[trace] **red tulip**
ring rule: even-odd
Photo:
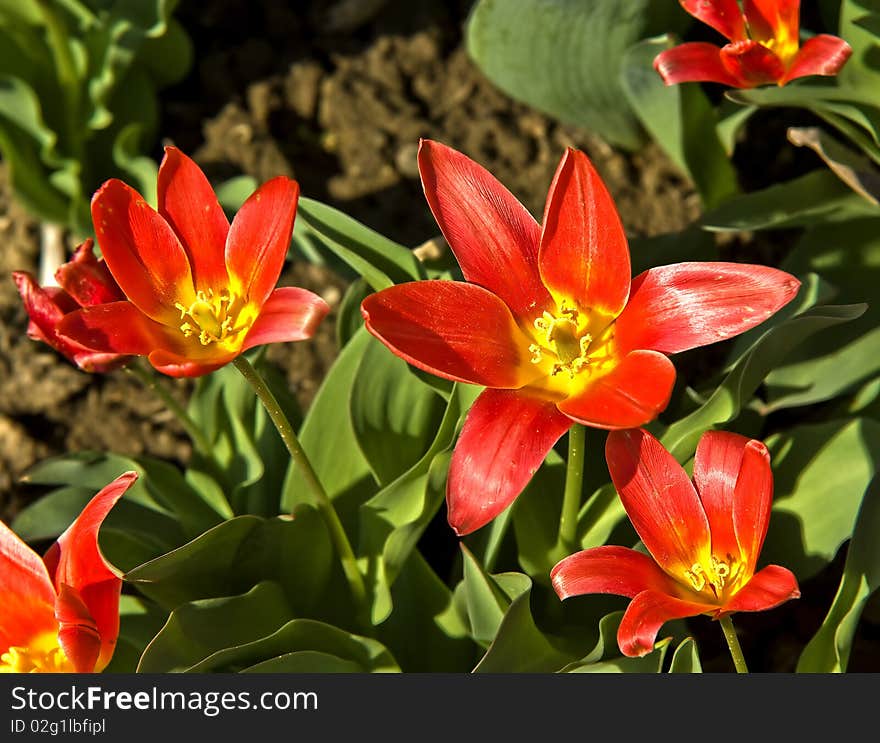
[[[799,0],[744,0],[741,11],[738,0],[679,0],[686,11],[722,34],[731,42],[721,48],[706,42],[685,43],[660,53],[654,60],[654,67],[667,85],[693,81],[717,82],[734,88],[748,88],[774,83],[781,86],[796,78],[812,75],[836,75],[852,53],[850,46],[841,38],[821,33],[799,44]]]
[[[106,372],[125,364],[130,357],[119,354],[98,351],[58,334],[58,326],[66,315],[81,308],[121,300],[124,296],[103,261],[94,255],[93,240],[87,238],[76,250],[72,259],[60,267],[55,275],[58,286],[41,287],[34,276],[27,272],[13,272],[13,276],[30,319],[27,332],[30,338],[44,342],[54,348],[84,371],[95,372]]]
[[[726,339],[759,324],[794,297],[800,283],[789,274],[762,266],[719,262],[683,263],[650,269],[632,280],[626,237],[611,197],[585,154],[569,148],[562,158],[549,191],[542,227],[499,182],[465,155],[435,142],[422,141],[418,163],[427,200],[468,282],[432,280],[401,284],[368,296],[361,305],[367,329],[402,359],[437,376],[487,387],[471,408],[452,457],[447,486],[448,521],[460,536],[487,524],[518,496],[558,439],[576,422],[605,429],[631,428],[651,421],[668,404],[676,374],[668,354]]]
[[[0,673],[47,672],[67,672],[88,673],[102,671],[113,655],[119,631],[119,600],[122,582],[120,575],[101,555],[98,543],[98,531],[108,512],[137,478],[136,472],[127,472],[102,489],[86,506],[79,516],[51,547],[42,559],[4,524],[0,521],[0,598],[3,608],[0,618]]]
[[[92,216],[102,255],[127,299],[81,309],[64,317],[58,331],[68,339],[103,352],[146,356],[155,369],[170,376],[199,376],[220,368],[254,345],[308,339],[330,308],[320,297],[304,289],[292,287],[275,288],[289,249],[300,186],[291,178],[277,177],[263,184],[242,206],[230,225],[203,171],[177,148],[167,147],[158,175],[158,212],[151,208],[138,193],[117,179],[108,180],[92,198]]]
[[[711,431],[701,437],[695,457],[693,483],[672,455],[647,431],[636,429],[609,433],[606,445],[606,458],[611,476],[626,511],[649,554],[620,546],[602,546],[582,551],[561,560],[551,571],[552,584],[560,598],[593,593],[608,593],[632,598],[618,629],[618,645],[625,656],[640,656],[652,651],[659,629],[669,620],[706,614],[717,618],[740,611],[763,611],[801,595],[793,573],[775,564],[754,572],[768,526],[773,496],[773,482],[768,451],[762,442],[731,433]]]

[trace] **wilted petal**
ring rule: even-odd
[[[630,287],[631,272],[628,244],[615,204],[597,172],[584,153],[569,148],[560,162],[549,191],[544,215],[539,263],[541,278],[557,299],[566,298],[574,300],[580,309],[598,312],[610,319],[617,316],[626,303]]]
[[[641,348],[668,353],[674,353],[724,340],[743,332],[763,322],[796,296],[800,283],[794,276],[774,268],[759,265],[719,262],[684,262],[650,269],[634,279],[629,302],[615,324],[615,340],[624,351]]]
[[[592,381],[580,392],[559,402],[558,409],[574,420],[589,426],[608,429],[632,428],[646,424],[655,418],[667,406],[675,380],[675,368],[666,356],[652,351],[633,351],[623,358],[611,372]]]
[[[571,596],[599,593],[633,597],[647,589],[668,593],[675,591],[675,584],[650,556],[632,549],[618,546],[606,545],[585,550],[568,556],[555,565],[551,572],[552,586],[561,600]]]
[[[419,368],[447,379],[498,388],[518,388],[536,378],[541,372],[530,361],[529,346],[532,342],[517,326],[509,309],[497,296],[477,285],[460,282],[435,280],[411,282],[391,287],[369,296],[362,303],[361,309],[368,331],[378,338],[397,355]]]
[[[419,150],[419,169],[426,198],[437,222],[457,259],[466,280],[484,287],[501,298],[518,318],[534,314],[534,308],[548,306],[549,296],[541,281],[538,270],[540,227],[521,203],[485,169],[461,153],[437,142],[422,139]]]
[[[190,258],[196,289],[205,291],[209,288],[225,286],[228,282],[224,252],[229,227],[229,223],[206,176],[193,160],[174,147],[166,147],[164,157],[158,171],[158,212],[172,227]]]
[[[257,319],[248,332],[242,350],[243,351],[258,345],[277,342],[300,341],[312,337],[321,321],[327,314],[330,308],[322,298],[306,289],[294,287],[283,287],[274,290],[263,306]]]
[[[698,495],[683,468],[654,436],[641,429],[611,431],[606,441],[606,459],[611,477],[633,526],[648,550],[660,566],[668,573],[679,580],[685,580],[686,573],[695,563],[706,562],[711,544],[709,523]]]
[[[448,521],[459,536],[464,536],[485,525],[504,510],[524,489],[554,444],[572,426],[572,421],[557,411],[553,404],[515,391],[487,389],[481,393],[468,413],[450,463],[447,490]]]
[[[623,654],[630,657],[643,656],[653,651],[657,635],[663,624],[669,621],[710,612],[718,607],[707,604],[682,600],[658,591],[648,590],[636,596],[626,609],[618,629],[618,645]]]

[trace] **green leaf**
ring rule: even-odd
[[[841,673],[846,672],[861,613],[870,596],[880,587],[880,551],[877,547],[877,535],[880,531],[880,476],[875,475],[862,498],[848,550],[842,578],[837,593],[821,626],[803,650],[795,670],[800,673]]]
[[[566,123],[592,130],[614,145],[633,150],[643,145],[644,135],[626,100],[620,80],[620,73],[625,51],[648,31],[649,7],[658,4],[643,0],[622,3],[617,0],[596,0],[586,3],[581,0],[479,0],[471,11],[466,30],[467,51],[488,78],[509,95]]]
[[[762,562],[779,564],[790,569],[803,581],[819,572],[834,558],[841,546],[852,534],[862,497],[875,472],[875,463],[880,460],[880,423],[867,419],[854,419],[793,427],[768,438],[766,443],[771,453],[774,477],[774,508],[761,558]]]
[[[138,596],[122,594],[119,603],[120,629],[115,649],[110,662],[102,673],[134,673],[144,650],[151,640],[161,629],[167,620],[167,613],[148,600]]]
[[[714,109],[699,85],[682,85],[666,86],[652,66],[653,59],[661,52],[672,46],[671,38],[645,39],[629,49],[624,56],[622,73],[623,89],[629,102],[642,124],[669,157],[695,184],[706,208],[711,209],[738,193],[737,174],[729,160],[717,133],[718,123]]]
[[[688,637],[680,643],[674,652],[669,669],[669,673],[701,673],[703,672],[698,650],[697,644],[694,638]]]
[[[852,49],[852,55],[837,76],[838,84],[843,88],[860,90],[869,95],[875,94],[880,84],[880,65],[878,65],[878,54],[880,54],[880,42],[878,38],[877,25],[880,20],[880,8],[876,0],[841,0],[839,35],[847,41]]]
[[[342,212],[312,199],[300,198],[297,212],[296,231],[301,238],[305,232],[313,232],[324,246],[354,269],[376,292],[397,283],[427,278],[422,265],[409,249],[392,241],[353,219]]]
[[[362,278],[358,277],[350,283],[345,292],[338,308],[336,331],[337,346],[342,349],[354,336],[357,331],[365,325],[360,309],[362,301],[373,291]]]
[[[406,471],[422,457],[434,436],[446,406],[441,397],[430,387],[409,371],[408,364],[392,353],[378,340],[371,338],[356,371],[350,399],[351,422],[357,441],[378,483],[385,486]]]

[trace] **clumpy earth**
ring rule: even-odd
[[[212,1],[180,5],[177,16],[193,39],[195,63],[187,79],[161,94],[162,138],[151,154],[160,160],[162,144],[175,144],[193,156],[215,183],[245,173],[261,181],[283,173],[299,180],[303,195],[329,203],[397,242],[416,247],[440,234],[422,194],[415,160],[420,136],[435,139],[461,150],[485,166],[539,218],[555,167],[566,146],[581,148],[590,156],[616,202],[630,236],[650,236],[683,229],[700,215],[697,192],[654,145],[634,154],[619,152],[591,134],[557,122],[507,97],[483,76],[463,49],[462,32],[470,1],[344,0],[311,3],[308,12],[296,12],[292,3]],[[31,465],[51,455],[90,449],[183,462],[189,455],[189,440],[159,399],[125,370],[97,376],[78,371],[49,348],[25,337],[27,319],[11,279],[0,281],[0,517],[7,521],[40,492],[20,480]],[[740,621],[744,648],[758,670],[792,670],[798,651],[819,625],[838,584],[840,563],[819,577],[813,599]],[[284,371],[301,406],[306,409],[337,351],[334,330],[336,309],[350,278],[299,260],[288,267],[279,283],[301,285],[322,295],[334,309],[313,342],[272,346],[268,354]],[[41,226],[13,199],[0,162],[0,276],[15,270],[37,271]],[[709,621],[694,622],[707,670],[730,670],[718,629]],[[192,381],[161,379],[180,402],[186,401]],[[762,246],[745,234],[733,242],[760,251]],[[777,637],[792,635],[791,645],[778,645]],[[874,642],[867,632],[861,642]]]

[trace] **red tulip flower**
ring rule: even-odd
[[[254,345],[308,339],[330,308],[320,297],[304,289],[293,287],[275,288],[288,251],[299,194],[297,181],[281,176],[268,181],[246,200],[230,225],[203,171],[176,148],[167,147],[158,174],[158,212],[148,205],[141,195],[116,178],[106,182],[92,198],[92,218],[103,257],[126,299],[84,308],[65,316],[57,330],[68,339],[102,352],[145,356],[157,370],[171,376],[199,376],[220,368]]]
[[[611,477],[633,526],[650,554],[618,546],[601,546],[579,552],[561,560],[551,571],[552,584],[561,599],[581,594],[606,593],[632,598],[618,629],[618,645],[625,656],[640,656],[651,652],[661,626],[669,620],[706,614],[716,619],[740,611],[763,611],[801,595],[793,573],[775,564],[754,572],[768,526],[773,496],[773,481],[768,452],[763,443],[733,433],[710,431],[701,436],[694,462],[693,483],[673,456],[647,431],[636,429],[610,433],[606,443],[606,457]]]
[[[726,37],[731,42],[721,48],[706,42],[685,43],[661,53],[654,59],[654,67],[667,85],[693,81],[717,82],[735,88],[749,88],[774,83],[781,86],[796,78],[812,75],[836,76],[853,51],[842,38],[822,33],[799,44],[799,0],[744,0],[741,11],[738,0],[679,0],[685,10]]]
[[[98,531],[108,513],[137,477],[136,472],[127,472],[102,489],[86,506],[78,517],[41,558],[4,524],[0,521],[0,598],[3,608],[0,617],[0,673],[51,672],[91,673],[103,670],[113,655],[119,631],[119,602],[122,580],[117,571],[104,560],[98,545]]]
[[[604,429],[632,428],[653,420],[669,401],[676,372],[667,355],[728,338],[759,324],[794,297],[800,283],[789,274],[762,266],[719,262],[683,263],[650,269],[632,280],[627,240],[612,199],[585,154],[569,148],[562,158],[549,191],[542,226],[495,178],[463,154],[434,142],[421,142],[418,164],[427,200],[462,269],[466,282],[435,280],[400,284],[371,295],[361,303],[367,329],[406,362],[440,377],[487,387],[469,411],[451,461],[447,487],[448,523],[462,536],[486,524],[517,498],[554,444],[575,422]]]
[[[30,338],[44,342],[54,348],[84,371],[93,372],[107,372],[124,364],[130,357],[121,354],[96,351],[59,334],[58,327],[66,315],[83,307],[123,300],[124,296],[103,261],[95,256],[92,239],[87,239],[76,250],[72,259],[58,268],[55,276],[58,286],[41,287],[34,276],[28,272],[13,272],[13,276],[29,317],[27,333]]]

